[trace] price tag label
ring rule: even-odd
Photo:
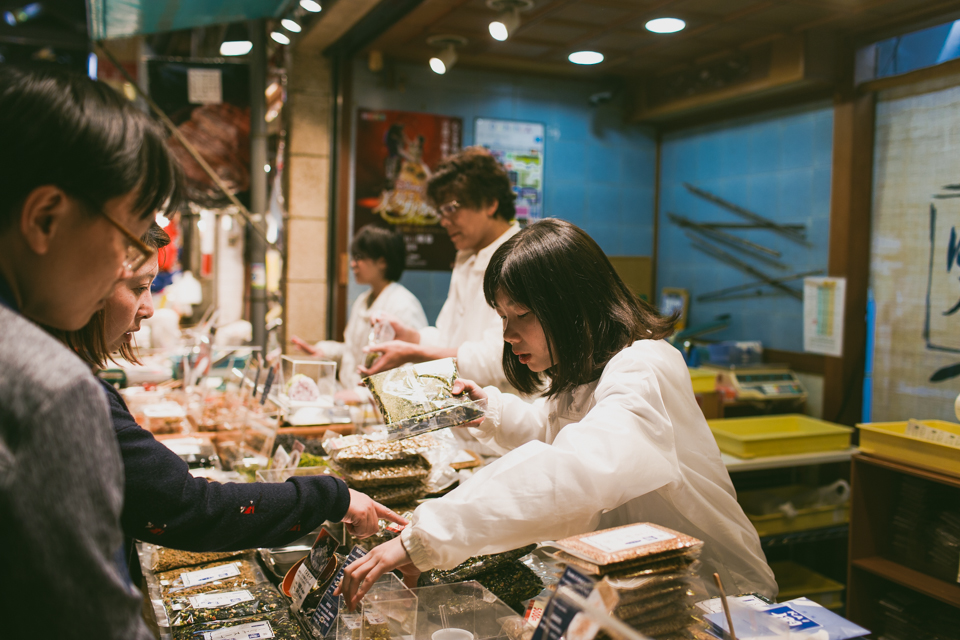
[[[205,608],[217,608],[254,600],[254,596],[248,590],[240,590],[231,592],[207,594],[189,597],[189,601],[193,607],[198,609]]]
[[[290,590],[293,603],[294,609],[299,611],[305,599],[317,584],[317,579],[310,570],[307,562],[303,562],[300,566],[294,578],[293,584]]]
[[[183,573],[180,576],[184,587],[192,587],[209,583],[222,579],[238,576],[240,575],[240,570],[237,562],[198,571]]]
[[[532,640],[560,640],[579,611],[564,601],[554,597],[545,608],[543,616],[533,634]],[[584,598],[589,597],[595,585],[594,580],[576,570],[568,565],[558,584],[558,589],[565,586]]]
[[[202,636],[204,640],[259,640],[263,639],[274,638],[275,636],[269,623],[265,621],[261,622],[249,623],[208,632],[203,632]]]

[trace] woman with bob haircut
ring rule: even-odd
[[[775,596],[777,587],[753,526],[743,513],[718,448],[694,396],[688,371],[680,352],[664,340],[672,332],[675,318],[664,318],[628,290],[598,245],[583,230],[567,222],[548,218],[529,226],[497,249],[484,277],[484,295],[503,320],[503,366],[510,383],[523,393],[542,391],[545,396],[532,404],[492,387],[481,389],[471,381],[458,381],[453,389],[489,402],[483,423],[469,430],[477,439],[508,452],[445,497],[421,505],[400,537],[380,546],[347,569],[341,590],[354,605],[382,572],[400,567],[409,575],[435,568],[448,570],[472,556],[502,552],[529,544],[637,522],[652,522],[704,540],[700,577],[719,572],[729,592]]]
[[[381,316],[391,317],[417,330],[427,327],[426,317],[418,298],[398,282],[405,268],[406,248],[402,235],[389,229],[368,224],[359,230],[352,241],[350,266],[356,282],[361,285],[369,285],[370,289],[358,297],[352,307],[344,334],[344,342],[322,341],[312,345],[295,336],[291,340],[295,346],[312,355],[339,361],[339,379],[346,389],[340,396],[345,399],[359,400],[356,390],[362,379],[357,370],[364,361],[364,349],[368,344],[372,321]]]
[[[126,537],[189,551],[240,550],[284,545],[328,521],[343,521],[353,534],[363,538],[377,532],[380,517],[403,524],[403,519],[365,495],[347,488],[343,481],[332,476],[303,476],[276,483],[222,483],[192,476],[186,463],[135,421],[120,393],[101,379],[101,392],[105,392],[124,467],[124,500],[120,521]],[[137,271],[117,283],[104,305],[84,328],[74,332],[51,331],[93,369],[101,369],[118,354],[130,362],[139,363],[133,337],[143,320],[154,315],[150,287],[158,271],[157,250],[169,244],[171,238],[154,222],[140,240],[154,252]],[[137,569],[134,553],[131,570]]]

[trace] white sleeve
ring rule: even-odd
[[[499,326],[495,329],[491,328],[486,329],[481,340],[464,342],[457,350],[457,362],[459,371],[462,378],[471,380],[482,386],[495,386],[502,389],[509,389],[510,387],[505,375],[502,362],[504,343],[502,330]]]
[[[475,476],[448,495],[420,506],[415,512],[412,525],[403,532],[403,542],[414,563],[423,571],[431,568],[450,569],[472,556],[502,552],[535,542],[562,538],[596,529],[601,515],[635,498],[679,481],[680,472],[676,454],[673,428],[667,416],[656,375],[641,363],[621,360],[618,367],[613,365],[619,356],[610,362],[595,391],[596,405],[580,422],[563,427],[551,446],[539,441],[528,442],[478,472]]]
[[[490,386],[484,389],[488,396],[484,422],[477,427],[468,428],[469,433],[482,443],[504,452],[515,449],[528,442],[538,440],[544,442],[548,426],[548,410],[545,399],[540,398],[531,404],[512,394],[503,393],[495,387]]]

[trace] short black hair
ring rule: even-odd
[[[102,211],[106,201],[136,191],[134,208],[141,218],[154,215],[158,210],[170,211],[177,206],[180,192],[179,168],[167,148],[164,131],[151,119],[105,83],[95,81],[55,65],[25,66],[2,64],[0,68],[0,173],[4,185],[0,192],[0,231],[5,231],[13,223],[25,199],[34,189],[46,185],[57,186],[92,212]]]
[[[145,233],[140,238],[142,242],[153,249],[158,250],[167,246],[171,243],[171,238],[163,228],[154,221]]]
[[[356,233],[351,245],[351,254],[355,257],[377,260],[383,258],[386,262],[385,278],[389,281],[394,282],[399,281],[405,268],[406,254],[406,246],[402,235],[389,229],[374,225],[366,225]]]
[[[554,365],[547,370],[549,385],[542,374],[533,372],[514,355],[510,345],[505,341],[502,360],[507,380],[519,391],[529,394],[542,391],[551,396],[598,379],[609,360],[636,340],[665,338],[672,334],[677,317],[665,317],[631,292],[621,279],[602,250],[590,236],[574,224],[556,219],[544,219],[525,228],[502,244],[493,255],[484,276],[484,295],[489,305],[494,306],[498,292],[535,314],[543,329]]]
[[[516,196],[505,168],[487,149],[475,146],[466,148],[456,155],[444,160],[430,178],[427,185],[427,196],[434,206],[439,206],[450,200],[457,200],[460,204],[473,208],[481,208],[497,202],[497,208],[494,216],[510,223],[516,216],[515,204]]]

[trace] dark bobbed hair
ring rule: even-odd
[[[509,222],[515,218],[515,203],[516,195],[512,189],[509,177],[503,165],[487,150],[481,147],[467,147],[456,155],[443,161],[427,183],[427,197],[435,206],[439,206],[450,200],[457,200],[460,204],[473,208],[482,208],[496,202],[497,208],[494,216]]]
[[[177,206],[180,196],[179,168],[167,147],[163,130],[145,114],[107,85],[53,65],[27,67],[3,63],[0,67],[0,174],[4,182],[0,194],[0,231],[7,230],[16,218],[27,196],[38,187],[53,184],[78,201],[91,213],[102,211],[106,201],[136,192],[134,209],[142,219],[161,210],[168,212]]]
[[[628,289],[596,242],[576,225],[557,219],[544,219],[523,229],[498,248],[492,257],[484,276],[484,294],[489,305],[494,306],[498,292],[534,313],[542,326],[554,365],[543,374],[533,372],[514,355],[509,344],[505,342],[502,359],[507,380],[519,391],[530,394],[542,391],[551,396],[598,379],[609,360],[636,340],[665,338],[672,334],[677,317],[664,317]]]
[[[108,361],[113,359],[106,342],[105,330],[106,326],[106,314],[105,309],[99,309],[85,326],[78,330],[72,331],[65,331],[47,328],[49,332],[58,338],[72,350],[87,364],[93,368],[102,369],[106,367]],[[171,240],[168,234],[155,221],[141,237],[141,241],[156,251],[170,244]],[[123,343],[119,350],[121,357],[134,364],[142,364],[138,356],[136,347],[130,344]]]
[[[351,253],[355,256],[366,257],[375,260],[382,258],[386,261],[385,277],[388,281],[395,282],[399,280],[405,268],[406,254],[406,246],[402,235],[389,229],[374,225],[366,225],[356,233],[351,245]]]

